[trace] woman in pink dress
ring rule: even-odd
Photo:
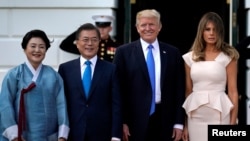
[[[207,133],[208,125],[215,124],[236,124],[237,119],[238,107],[237,73],[237,63],[239,56],[239,54],[235,48],[224,42],[224,29],[223,22],[220,16],[213,12],[207,12],[201,19],[198,26],[196,37],[190,51],[182,56],[185,62],[186,80],[186,99],[183,105],[187,115],[186,124],[184,128],[183,141],[207,141],[208,137]]]

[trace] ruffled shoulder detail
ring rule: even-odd
[[[182,56],[182,57],[187,65],[191,67],[191,66],[194,61],[192,59],[192,51],[188,52]]]
[[[221,112],[222,119],[226,117],[230,112],[233,107],[233,105],[228,96],[223,92],[211,92],[205,91],[207,92],[194,92],[189,95],[186,99],[183,105],[184,110],[185,108],[186,114],[190,117],[192,117],[191,112],[199,108],[201,106],[207,106],[217,110]]]
[[[227,55],[225,53],[221,52],[217,58],[215,60],[221,64],[225,67],[231,62],[232,58],[231,58]]]

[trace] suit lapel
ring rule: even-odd
[[[168,62],[167,64],[169,54],[168,56],[168,52],[169,53],[166,46],[162,45],[159,41],[159,49],[160,53],[159,51],[161,62],[161,77],[159,78],[161,78],[160,82],[161,80],[161,85],[162,87],[163,77],[164,79],[167,72],[167,68],[168,64],[167,66]]]
[[[90,89],[89,94],[89,98],[88,98],[89,100],[91,96],[93,91],[95,88],[97,84],[101,82],[101,79],[100,81],[102,74],[103,76],[103,71],[105,71],[105,67],[104,69],[105,66],[100,59],[99,60],[98,58],[96,63],[94,72],[92,80]]]
[[[141,40],[136,40],[138,41],[134,43],[136,43],[133,53],[133,56],[135,56],[135,58],[134,62],[138,62],[134,65],[140,65],[140,67],[142,71],[142,72],[145,76],[148,82],[150,82],[149,73],[148,75],[147,65],[146,63],[144,54],[142,48],[140,41]]]
[[[81,72],[80,59],[80,57],[78,60],[77,58],[73,64],[72,69],[72,74],[76,74],[77,75],[72,75],[72,77],[75,77],[71,79],[74,80],[76,82],[77,88],[77,90],[78,88],[80,93],[84,98],[85,100],[86,98],[82,82]]]

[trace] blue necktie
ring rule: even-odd
[[[85,63],[86,65],[85,71],[84,72],[82,82],[83,80],[83,85],[85,92],[86,98],[88,98],[89,91],[91,83],[91,65],[90,67],[91,63],[90,61],[86,61]]]
[[[147,58],[146,60],[149,74],[150,78],[151,85],[152,89],[152,100],[151,104],[150,115],[152,115],[154,113],[155,109],[155,67],[154,58],[152,52],[152,50],[153,46],[151,45],[148,46],[148,51]]]

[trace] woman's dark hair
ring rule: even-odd
[[[50,43],[51,43],[45,32],[41,30],[37,29],[33,30],[32,30],[26,33],[25,36],[24,36],[21,44],[23,49],[26,49],[28,43],[31,38],[36,37],[40,38],[44,41],[46,46],[46,50],[49,50],[47,49],[51,46]]]

